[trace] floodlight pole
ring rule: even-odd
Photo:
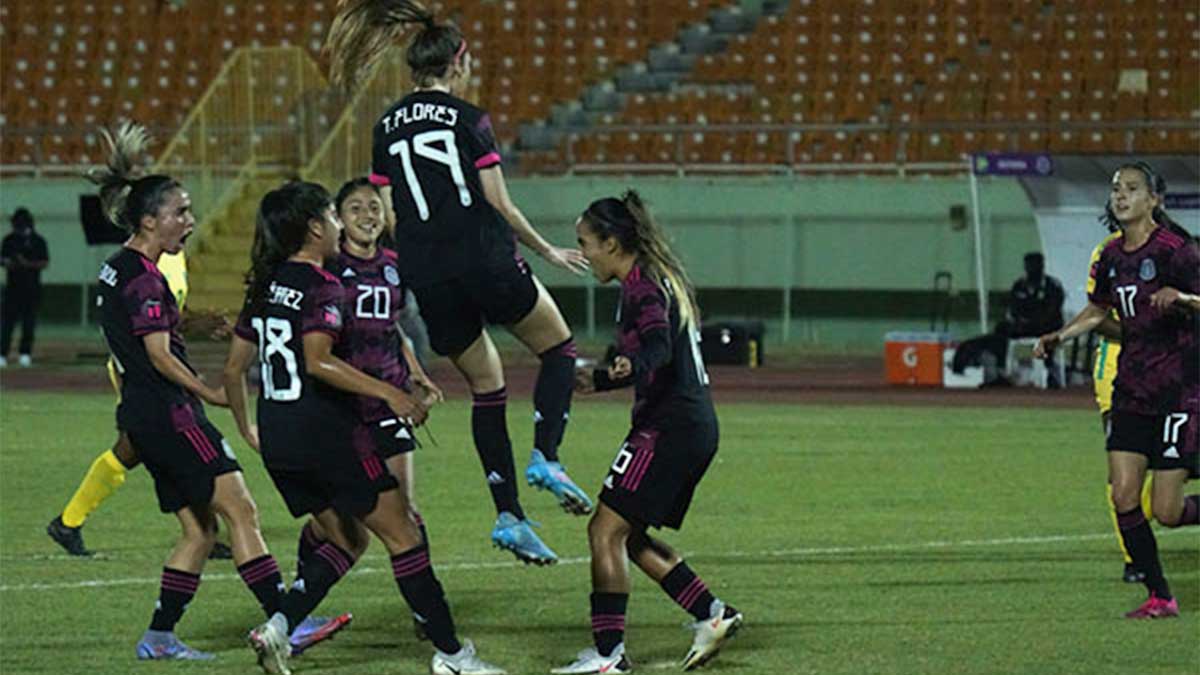
[[[972,206],[975,266],[980,326],[980,334],[986,334],[988,330],[988,319],[987,292],[985,285],[983,262],[980,208],[980,202],[977,176],[974,170],[973,156],[968,155],[967,160]]]

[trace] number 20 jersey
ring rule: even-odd
[[[396,223],[400,272],[408,285],[419,288],[461,276],[471,269],[492,264],[511,264],[516,251],[512,228],[484,197],[479,171],[501,163],[489,116],[482,110],[445,92],[419,91],[405,97],[391,107],[374,125],[371,181],[377,185],[391,187]]]
[[[1094,282],[1088,299],[1097,305],[1115,308],[1120,315],[1122,338],[1113,402],[1113,409],[1145,415],[1159,415],[1176,411],[1185,395],[1194,395],[1200,375],[1200,358],[1196,316],[1178,306],[1160,310],[1151,307],[1151,295],[1165,287],[1172,287],[1184,293],[1200,293],[1200,261],[1195,244],[1180,233],[1160,226],[1152,232],[1147,242],[1135,250],[1126,252],[1123,238],[1115,238],[1106,245],[1092,271]]]
[[[315,265],[299,262],[284,262],[277,267],[264,301],[252,315],[244,309],[235,328],[236,335],[257,345],[262,379],[257,410],[259,430],[264,460],[270,466],[285,468],[308,465],[304,458],[330,451],[329,444],[339,441],[349,448],[349,432],[356,420],[353,396],[326,384],[308,374],[305,366],[304,335],[314,331],[325,332],[340,340],[343,327],[343,288],[335,276]]]

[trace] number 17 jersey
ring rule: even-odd
[[[461,276],[469,270],[494,264],[511,264],[516,251],[512,228],[485,198],[479,171],[501,163],[489,116],[482,110],[448,93],[437,91],[417,91],[396,102],[374,125],[371,181],[377,185],[391,187],[396,223],[400,272],[409,286],[420,288]]]

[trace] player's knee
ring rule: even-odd
[[[1118,482],[1113,484],[1112,495],[1112,503],[1115,509],[1119,513],[1125,513],[1139,507],[1141,503],[1141,494],[1140,485],[1137,485],[1131,482]]]
[[[629,533],[627,528],[623,528],[609,519],[593,516],[588,527],[589,541],[593,550],[600,550],[623,549],[626,545]]]
[[[258,513],[256,504],[249,494],[242,494],[216,505],[221,514],[233,524],[258,528]]]
[[[1154,519],[1161,525],[1168,528],[1175,528],[1181,525],[1183,512],[1182,503],[1170,504],[1157,502],[1153,502],[1152,508]]]

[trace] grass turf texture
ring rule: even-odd
[[[1130,622],[1119,617],[1144,599],[1143,589],[1119,582],[1121,562],[1104,509],[1102,441],[1094,412],[1025,409],[839,408],[732,404],[720,406],[722,449],[697,495],[683,532],[664,532],[717,594],[745,611],[748,626],[706,671],[735,673],[1127,673],[1195,673],[1200,660],[1200,531],[1160,532],[1159,547],[1184,616],[1176,621]],[[148,473],[141,467],[86,525],[86,544],[103,555],[91,560],[67,558],[42,532],[112,435],[112,396],[4,392],[0,405],[0,671],[6,673],[257,672],[243,636],[262,616],[229,561],[209,561],[200,590],[177,630],[190,645],[219,654],[212,664],[137,664],[132,649],[151,616],[160,568],[177,530],[173,517],[159,515]],[[546,673],[589,644],[586,521],[559,513],[548,494],[521,490],[526,509],[564,561],[552,569],[525,567],[489,546],[492,508],[469,437],[468,404],[458,399],[434,411],[433,427],[440,445],[419,450],[417,496],[429,527],[434,564],[445,587],[462,635],[474,639],[483,657],[518,673]],[[417,642],[382,549],[375,541],[367,555],[329,596],[318,613],[352,611],[356,622],[333,641],[292,662],[297,673],[427,673],[431,647]],[[670,669],[685,652],[691,635],[680,627],[687,618],[655,585],[635,573],[626,644],[638,670]],[[626,430],[628,408],[621,398],[577,401],[563,452],[574,479],[594,493]],[[238,453],[260,510],[265,536],[290,581],[300,523],[290,518],[256,455],[239,441],[227,411],[209,410]],[[516,400],[509,408],[518,468],[524,467],[531,432],[529,403]]]

